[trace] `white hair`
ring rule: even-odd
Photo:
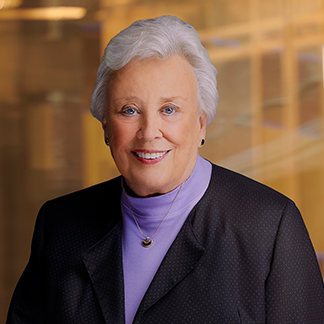
[[[112,38],[105,49],[101,64],[99,66],[97,73],[97,81],[91,97],[91,114],[101,122],[106,104],[106,90],[109,77],[112,72],[121,69],[129,62],[134,59],[157,58],[168,58],[174,55],[180,55],[188,60],[193,69],[197,79],[198,100],[199,108],[207,115],[207,125],[211,122],[215,115],[219,97],[217,89],[217,71],[215,67],[211,62],[208,52],[201,43],[200,38],[194,27],[174,16],[162,16],[152,19],[138,20]]]

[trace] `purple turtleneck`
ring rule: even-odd
[[[184,182],[178,195],[170,211],[161,226],[152,239],[154,243],[149,247],[143,247],[141,243],[144,238],[141,234],[135,223],[124,196],[122,195],[121,203],[123,222],[122,240],[123,260],[124,286],[126,324],[131,324],[141,301],[165,255],[173,242],[190,212],[204,194],[210,182],[212,167],[210,163],[202,158],[198,155],[197,161],[194,170],[188,179]],[[158,196],[146,198],[137,198],[126,195],[134,215],[144,235],[151,236],[159,226],[171,205],[179,190],[180,186],[166,194]]]

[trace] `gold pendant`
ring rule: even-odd
[[[149,240],[149,238],[146,238],[146,239],[142,241],[142,246],[147,248],[147,247],[151,246],[151,245],[153,242],[153,240]]]

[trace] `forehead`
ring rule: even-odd
[[[120,70],[113,72],[107,85],[107,93],[109,97],[129,96],[141,94],[156,95],[164,93],[165,96],[178,96],[197,97],[197,83],[195,74],[193,69],[189,63],[183,56],[176,55],[166,59],[160,59],[156,58],[139,60],[133,60]]]

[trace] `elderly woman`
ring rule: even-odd
[[[48,202],[41,208],[36,224],[30,260],[17,286],[11,304],[7,323],[97,323],[315,323],[324,323],[324,291],[320,272],[312,246],[300,214],[292,201],[275,191],[250,179],[212,164],[198,155],[198,148],[204,144],[206,126],[214,117],[218,99],[216,87],[216,70],[193,27],[175,17],[165,16],[136,22],[113,38],[108,45],[99,68],[91,106],[92,114],[101,121],[106,142],[121,174],[118,178]]]

